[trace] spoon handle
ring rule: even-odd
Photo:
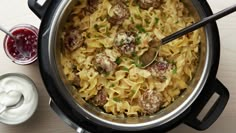
[[[212,22],[225,16],[234,12],[235,10],[236,12],[236,4],[232,6],[218,12],[210,16],[205,18],[200,21],[195,23],[172,34],[166,37],[161,40],[161,44],[165,44],[178,38],[201,27],[204,26],[210,22]]]
[[[0,30],[2,31],[14,39],[15,39],[15,36],[14,36],[7,30],[0,25]]]
[[[5,111],[7,107],[4,105],[0,110],[0,114],[4,112]]]

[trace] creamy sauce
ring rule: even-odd
[[[117,36],[116,41],[116,45],[120,46],[120,45],[124,44],[128,44],[135,40],[135,37],[133,35],[129,36],[125,33],[119,33]]]
[[[0,79],[0,104],[4,105],[7,106],[16,104],[19,100],[22,94],[24,98],[23,99],[23,104],[16,108],[9,109],[0,114],[0,122],[2,122],[8,124],[16,124],[21,123],[25,121],[31,117],[37,107],[38,101],[38,96],[37,91],[34,85],[30,81],[26,79],[22,76],[18,76],[13,75]],[[1,105],[0,106],[1,109]]]

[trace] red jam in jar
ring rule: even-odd
[[[37,49],[38,33],[38,29],[31,25],[17,25],[10,30],[10,32],[16,39],[13,38],[7,35],[4,40],[4,47],[5,51],[8,56],[14,63],[23,65],[32,63],[33,62],[37,59]]]

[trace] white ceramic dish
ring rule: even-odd
[[[27,76],[22,74],[14,73],[9,73],[1,76],[0,77],[0,86],[5,89],[4,90],[0,90],[0,94],[8,91],[11,89],[15,90],[16,91],[20,91],[24,97],[24,99],[23,103],[19,107],[12,109],[7,110],[0,114],[0,122],[9,125],[15,125],[23,123],[32,117],[36,110],[38,105],[38,93],[37,88],[33,81]]]

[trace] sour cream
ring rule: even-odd
[[[22,123],[29,119],[34,113],[37,107],[38,103],[38,95],[36,87],[32,81],[32,80],[27,77],[27,76],[19,74],[7,74],[0,77],[0,108],[1,110],[1,105],[6,106],[13,105],[17,103],[22,95],[23,95],[23,103],[19,107],[5,110],[1,115],[0,113],[0,122],[7,124],[13,125]]]

